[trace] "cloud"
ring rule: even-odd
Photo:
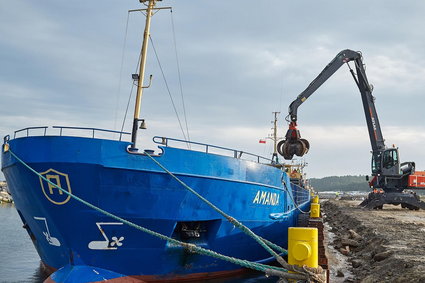
[[[218,2],[197,3],[168,0],[160,4],[174,6],[172,17],[166,10],[155,14],[152,26],[152,37],[179,114],[183,116],[171,23],[174,23],[189,129],[194,140],[269,155],[271,147],[258,144],[258,139],[268,135],[273,111],[281,111],[279,132],[282,136],[286,131],[285,117],[289,103],[311,82],[339,51],[348,48],[362,51],[369,81],[374,85],[377,109],[385,137],[400,146],[401,154],[424,165],[425,158],[419,150],[423,144],[423,78],[425,74],[422,54],[425,46],[421,28],[425,23],[422,14],[425,4],[421,2],[377,1],[346,1],[335,6],[335,1],[265,1],[261,2],[231,1],[224,6]],[[40,3],[19,0],[3,2],[0,10],[0,101],[2,105],[0,131],[3,136],[26,126],[53,124],[120,129],[132,83],[130,75],[136,71],[143,21],[141,14],[130,14],[126,45],[123,51],[127,9],[140,7],[138,1],[47,1]],[[311,175],[369,173],[369,144],[362,106],[358,91],[347,68],[343,67],[299,108],[299,123],[302,134],[311,138],[312,148],[307,158]],[[142,117],[147,120],[149,129],[140,135],[140,143],[150,147],[150,135],[161,135],[183,138],[150,43],[147,74],[154,74],[153,86],[145,91],[142,106]],[[125,130],[131,129],[133,101],[127,115]]]

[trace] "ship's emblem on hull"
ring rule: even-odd
[[[40,177],[40,182],[43,193],[48,200],[53,203],[58,205],[62,205],[66,203],[70,200],[71,196],[65,193],[46,181]],[[70,193],[71,193],[71,188],[69,179],[67,174],[59,172],[53,169],[48,170],[39,174],[44,177],[51,182],[55,184]]]

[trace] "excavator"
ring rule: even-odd
[[[346,64],[360,92],[372,149],[372,161],[371,171],[373,176],[369,183],[372,190],[360,206],[372,209],[382,209],[384,204],[400,205],[411,210],[425,209],[425,204],[414,191],[416,189],[425,189],[425,172],[415,172],[415,162],[406,162],[400,163],[399,155],[399,151],[397,147],[386,147],[375,106],[375,98],[372,94],[373,89],[367,79],[361,53],[347,49],[340,52],[309,85],[289,106],[289,114],[287,118],[289,125],[285,138],[277,144],[277,152],[287,160],[291,160],[294,155],[299,156],[303,156],[309,151],[310,145],[306,139],[301,138],[300,132],[297,128],[297,111],[299,106],[303,103],[328,79],[343,65]],[[350,64],[352,61],[354,64],[354,71]],[[365,180],[369,181],[368,175]]]

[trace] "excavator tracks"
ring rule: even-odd
[[[400,193],[393,192],[389,193],[384,192],[380,193],[371,192],[368,196],[359,206],[366,208],[373,209],[382,209],[384,204],[401,205],[402,208],[406,208],[412,210],[417,210],[421,209],[425,210],[425,202],[421,201],[418,195],[414,193],[406,193],[408,192]]]

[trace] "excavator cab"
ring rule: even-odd
[[[390,148],[382,151],[377,151],[373,153],[372,158],[372,175],[377,176],[375,175],[380,175],[391,176],[400,175],[400,163],[399,159],[398,148]]]

